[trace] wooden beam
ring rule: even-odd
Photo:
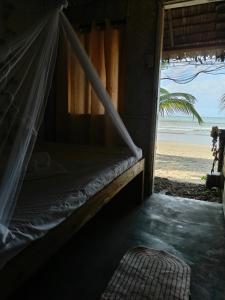
[[[176,45],[190,44],[194,44],[193,45],[194,48],[197,43],[197,45],[203,43],[207,44],[208,43],[219,43],[219,42],[224,40],[224,30],[211,30],[207,31],[203,31],[195,32],[187,34],[185,32],[182,34],[178,34],[174,36],[175,42],[176,40]],[[163,40],[166,44],[171,41],[170,37],[165,37],[167,38]],[[172,47],[170,42],[170,44],[170,48],[175,48],[173,45]]]
[[[66,12],[66,14],[71,22],[75,27],[80,26],[85,26],[90,25],[94,20],[96,24],[97,23],[104,23],[106,19],[113,21],[120,21],[126,19],[127,7],[127,0],[113,0],[115,1],[107,0],[100,0],[96,1],[90,1],[89,3],[85,3],[79,2],[73,5],[71,4]]]
[[[162,14],[163,10],[159,1],[153,0],[129,0],[128,7],[126,46],[125,92],[124,113],[123,117],[128,129],[136,144],[142,148],[146,161],[145,170],[145,192],[147,196],[153,192],[154,166],[156,129],[158,102],[159,82],[160,58],[162,46],[163,18]]]
[[[204,52],[207,56],[207,53],[213,53],[216,55],[218,51],[221,51],[221,53],[224,53],[225,45],[225,40],[224,43],[221,45],[213,44],[215,45],[208,45],[196,47],[191,46],[179,47],[181,48],[177,47],[172,49],[167,49],[163,50],[163,54],[162,57],[166,59],[169,57],[173,57],[181,55],[185,53],[194,53],[195,56],[198,51],[200,56],[202,52],[203,54]]]
[[[4,35],[4,27],[3,12],[3,0],[0,0],[0,40],[3,39]]]
[[[212,12],[205,12],[192,14],[188,14],[185,18],[187,20],[186,22],[187,24],[189,20],[190,22],[190,24],[193,19],[194,18],[198,18],[198,20],[202,17],[207,17],[212,16],[214,21],[216,18],[216,12],[214,11],[210,11]],[[173,16],[173,21],[182,20],[183,18],[183,16]],[[165,10],[165,14],[168,14],[166,13],[170,10]]]
[[[163,3],[165,9],[169,9],[183,7],[198,5],[203,4],[218,2],[222,2],[224,0],[164,0]]]
[[[195,51],[207,49],[205,50],[214,50],[218,49],[225,50],[225,39],[222,41],[210,41],[199,43],[198,45],[194,45],[189,43],[177,45],[173,48],[164,48],[163,50],[163,54],[166,53],[170,53],[183,50],[186,51]]]
[[[202,27],[204,28],[204,26],[211,27],[211,28],[215,26],[215,23],[219,24],[220,25],[224,25],[224,29],[225,27],[225,18],[223,23],[223,21],[221,22],[214,22],[216,21],[215,20],[208,22],[200,22],[191,24],[183,25],[184,24],[174,25],[174,21],[173,23],[173,30],[176,31],[176,29],[182,30],[189,29],[190,31],[190,28],[198,28],[198,29]],[[165,28],[165,32],[169,32],[169,28]]]
[[[172,49],[174,46],[174,35],[173,28],[172,17],[171,10],[168,10],[167,15],[168,13],[169,28],[170,44]]]
[[[68,63],[68,43],[62,34],[59,38],[58,54],[56,64],[55,82],[54,82],[56,90],[55,94],[56,96],[55,102],[56,118],[55,126],[56,126],[55,130],[56,140],[58,142],[68,142],[69,123],[68,104],[68,71],[67,67]]]
[[[223,162],[222,174],[224,179],[223,178],[224,182],[223,187],[222,192],[221,190],[222,194],[222,199],[223,207],[224,219],[225,217],[225,182],[224,178],[225,180],[225,162],[224,164],[225,160],[225,153],[222,155],[224,155]]]

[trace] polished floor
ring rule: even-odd
[[[187,199],[177,198],[155,194],[140,205],[135,204],[132,197],[128,197],[125,191],[110,203],[77,234],[55,255],[49,261],[41,270],[14,295],[12,299],[71,300],[94,300],[99,298],[123,255],[131,246],[144,245],[151,248],[165,250],[185,260],[191,267],[192,272],[191,279],[191,300],[220,300],[225,299],[225,228],[222,205]]]

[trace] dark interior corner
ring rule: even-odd
[[[187,263],[191,269],[190,295],[192,300],[225,300],[225,234],[223,189],[220,203],[212,203],[154,193],[155,144],[158,114],[158,100],[161,59],[167,60],[172,57],[184,57],[187,53],[193,55],[209,55],[215,50],[219,59],[224,59],[225,39],[225,1],[125,0],[70,0],[65,15],[55,8],[55,1],[0,0],[0,55],[0,91],[0,118],[5,119],[0,125],[1,146],[0,151],[0,288],[3,299],[63,299],[96,300],[100,298],[122,257],[130,249],[136,246],[143,246],[170,253]],[[27,32],[35,23],[39,26]],[[7,197],[11,205],[4,204]],[[65,1],[57,1],[58,6]],[[12,42],[8,48],[7,40]]]

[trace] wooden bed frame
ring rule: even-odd
[[[7,299],[7,297],[11,294],[20,286],[37,270],[66,242],[106,204],[123,188],[129,183],[132,190],[132,197],[135,197],[139,203],[143,200],[144,166],[144,159],[142,159],[124,172],[91,198],[83,205],[73,213],[64,221],[52,229],[45,235],[41,238],[33,242],[32,242],[17,255],[8,262],[0,272],[1,292],[1,300]]]

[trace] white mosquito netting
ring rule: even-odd
[[[131,151],[133,155],[140,156],[140,150],[134,144],[119,115],[113,106],[109,96],[83,48],[80,43],[76,34],[60,7],[51,11],[36,25],[28,32],[21,37],[5,46],[0,51],[0,134],[1,138],[0,151],[1,160],[0,173],[0,229],[1,243],[5,241],[8,231],[8,226],[15,208],[17,199],[26,171],[27,166],[33,150],[44,114],[48,97],[50,91],[56,60],[58,44],[60,34],[64,34],[77,57],[96,94],[110,117],[118,132]]]

